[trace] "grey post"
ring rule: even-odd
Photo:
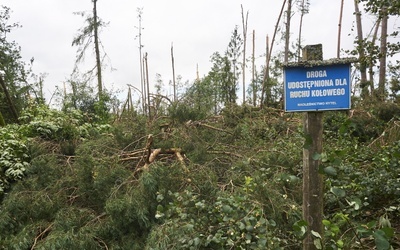
[[[321,154],[322,150],[323,120],[323,112],[317,112],[306,112],[304,115],[304,119],[303,123],[304,127],[304,132],[307,142],[303,150],[303,219],[307,222],[308,226],[307,235],[303,242],[303,250],[307,250],[316,249],[314,242],[315,237],[311,234],[311,230],[319,233],[323,238],[323,226],[322,222],[323,218],[323,177],[319,172],[319,166],[320,160],[314,160],[316,154]],[[323,60],[321,43],[316,45],[307,45],[303,50],[303,60]]]

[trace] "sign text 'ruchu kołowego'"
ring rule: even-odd
[[[351,65],[346,63],[347,64],[341,64],[318,66],[308,67],[298,66],[285,68],[284,73],[284,78],[285,112],[310,111],[337,110],[350,109],[351,104],[350,103],[351,92],[350,83],[350,75]]]

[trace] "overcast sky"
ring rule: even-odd
[[[114,71],[107,69],[103,73],[107,88],[126,90],[126,83],[140,87],[139,53],[136,27],[138,26],[137,9],[143,7],[142,36],[143,52],[148,52],[149,76],[150,82],[155,82],[156,74],[160,74],[165,85],[172,79],[171,54],[171,43],[174,47],[175,67],[176,75],[181,75],[184,81],[192,82],[196,77],[196,65],[198,65],[200,77],[206,75],[211,68],[210,56],[215,52],[225,53],[234,27],[238,25],[241,33],[241,3],[245,12],[248,11],[248,47],[247,55],[251,55],[252,47],[251,33],[254,29],[256,33],[256,63],[258,68],[264,64],[265,38],[267,34],[272,37],[283,0],[203,0],[199,1],[187,0],[98,0],[98,16],[110,24],[101,32],[101,39]],[[20,23],[23,27],[13,31],[9,38],[15,40],[22,48],[22,55],[25,60],[35,57],[33,70],[36,74],[47,73],[45,81],[45,93],[48,98],[57,84],[61,87],[65,81],[69,79],[73,69],[77,48],[71,46],[72,40],[84,23],[83,18],[72,13],[79,11],[91,11],[92,5],[91,0],[2,0],[1,4],[12,8],[11,21]],[[340,0],[311,0],[310,13],[304,16],[302,45],[323,43],[324,59],[335,58],[336,53]],[[355,35],[353,14],[354,8],[353,1],[345,1],[342,31],[342,49],[351,49]],[[291,31],[293,44],[298,35],[298,12],[295,12]],[[94,65],[94,55],[89,53],[86,58],[87,64]],[[369,27],[374,19],[364,16],[365,27]],[[366,34],[371,30],[365,28]],[[273,45],[278,49],[280,45]],[[250,76],[250,70],[246,75]]]

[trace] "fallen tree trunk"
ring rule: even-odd
[[[182,149],[178,148],[170,148],[166,149],[160,148],[152,149],[153,141],[153,135],[151,134],[147,136],[147,140],[145,148],[133,151],[134,152],[125,152],[119,155],[120,158],[119,161],[137,161],[134,173],[136,173],[143,170],[147,170],[152,163],[156,161],[157,157],[164,155],[175,156],[176,158],[181,164],[185,171],[189,171],[188,170],[185,163],[185,158]]]

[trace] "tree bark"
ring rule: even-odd
[[[246,13],[246,17],[244,17],[243,5],[241,5],[242,22],[243,30],[243,54],[242,69],[243,95],[243,103],[244,105],[246,101],[245,98],[246,86],[245,81],[246,77],[245,79],[246,58],[246,54],[247,36],[247,30],[248,12]]]
[[[266,66],[264,72],[264,77],[263,81],[265,85],[265,90],[266,94],[265,102],[268,103],[269,101],[270,93],[269,84],[268,86],[269,80],[269,70],[270,50],[269,41],[269,37],[267,34],[266,39]],[[261,102],[261,106],[262,106],[264,102],[262,99]]]
[[[253,45],[252,52],[252,83],[253,101],[253,106],[256,106],[257,92],[256,82],[255,75],[255,30],[253,30],[253,36],[252,41]]]
[[[374,65],[371,60],[371,62],[369,64],[369,70],[368,70],[369,75],[370,89],[371,94],[373,94],[375,90],[374,81],[374,71],[373,69]],[[376,22],[374,31],[373,36],[371,42],[372,46],[375,46],[376,41],[378,33],[378,32],[380,25],[381,19],[379,16]],[[372,56],[371,54],[370,56]]]
[[[263,107],[264,103],[264,98],[266,102],[270,101],[267,99],[270,97],[270,93],[265,93],[268,88],[267,83],[268,85],[269,79],[269,65],[273,46],[278,29],[279,25],[286,3],[287,0],[284,0],[282,6],[278,19],[276,24],[270,48],[267,52],[266,66],[265,65],[263,84],[262,89],[260,106]],[[265,97],[263,96],[268,95]],[[268,37],[267,40],[268,42]]]
[[[146,52],[144,57],[145,63],[145,76],[146,80],[147,96],[148,113],[149,120],[151,120],[151,116],[150,99],[149,82],[148,71],[148,55]]]
[[[138,8],[137,10],[138,14],[139,24],[138,30],[139,30],[138,36],[139,44],[139,49],[140,69],[141,92],[142,104],[142,109],[144,114],[146,115],[146,92],[144,80],[143,61],[142,49],[143,47],[142,42],[141,38],[142,40],[142,9]]]
[[[174,97],[173,99],[175,103],[177,100],[176,85],[175,76],[175,72],[174,57],[173,48],[173,44],[171,44],[171,54],[172,66],[173,80],[172,79],[173,86],[173,90]]]
[[[2,113],[0,111],[0,127],[4,127],[6,124],[3,117]]]
[[[339,17],[338,30],[338,34],[337,51],[337,58],[340,58],[341,39],[341,35],[342,23],[343,12],[344,0],[341,0],[341,4]]]
[[[361,13],[359,9],[359,0],[354,0],[355,10],[356,20],[357,34],[357,38],[358,44],[357,48],[359,56],[360,66],[360,71],[361,77],[360,81],[361,95],[364,98],[368,96],[368,88],[367,75],[366,68],[365,55],[364,50],[365,52],[363,33],[361,15]]]
[[[93,2],[93,16],[94,24],[93,22],[94,28],[94,41],[95,45],[96,63],[97,72],[98,90],[98,96],[100,102],[102,100],[103,90],[102,76],[101,61],[99,45],[98,26],[97,4],[97,0],[92,0]]]
[[[303,22],[303,18],[305,14],[305,0],[302,0],[301,8],[301,12],[299,28],[298,44],[297,49],[297,58],[299,62],[300,60],[301,44],[302,28]]]
[[[286,25],[285,30],[286,28],[285,35],[285,47],[284,58],[284,62],[287,63],[289,58],[290,34],[291,15],[292,4],[292,0],[288,0],[288,3],[286,17]]]
[[[386,63],[387,47],[388,17],[387,9],[388,8],[384,7],[381,12],[382,19],[381,24],[381,39],[380,54],[380,58],[379,79],[378,88],[379,90],[379,99],[382,101],[386,100],[385,99],[386,71]]]

